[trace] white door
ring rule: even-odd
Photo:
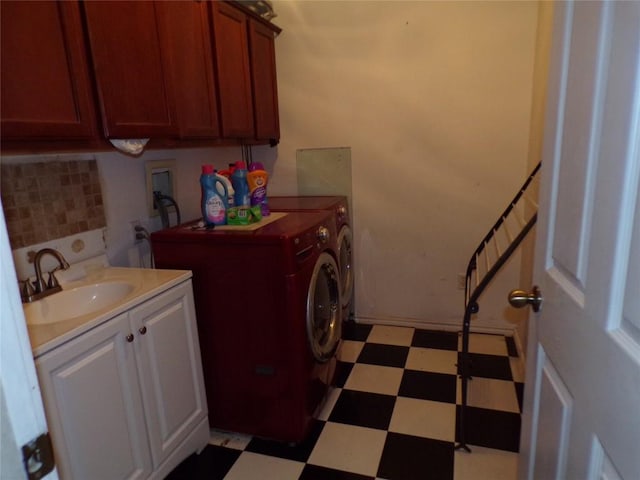
[[[2,205],[0,202],[0,478],[26,478],[23,464],[21,447],[47,432],[47,425],[23,312],[8,238]],[[58,480],[57,469],[42,477],[48,480]],[[31,465],[34,469],[38,467],[37,463]]]
[[[556,3],[543,159],[542,186],[539,215],[534,280],[540,287],[543,299],[541,311],[530,315],[530,331],[519,479],[640,480],[640,197],[639,193],[640,163],[640,2],[606,2]]]

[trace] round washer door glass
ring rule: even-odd
[[[319,256],[314,268],[307,297],[307,308],[306,323],[308,339],[312,353],[317,361],[324,362],[328,360],[334,355],[339,343],[341,334],[341,312],[339,271],[335,261],[332,256],[325,252]]]

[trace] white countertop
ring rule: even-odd
[[[125,281],[134,285],[134,290],[118,303],[95,312],[55,323],[38,325],[27,325],[34,359],[83,333],[157,295],[162,292],[187,280],[192,277],[192,271],[110,267],[94,270],[82,279],[63,285],[63,290],[91,283],[120,280]]]

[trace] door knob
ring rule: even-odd
[[[528,305],[531,305],[534,312],[538,312],[543,300],[538,286],[534,286],[531,293],[518,289],[510,291],[508,298],[510,305],[516,308],[522,308]]]

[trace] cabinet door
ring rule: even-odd
[[[255,123],[255,138],[261,140],[270,140],[275,144],[280,139],[278,104],[274,34],[273,30],[251,18],[249,24],[251,65]]]
[[[191,283],[186,282],[152,299],[131,311],[130,318],[137,336],[135,342],[145,413],[154,468],[158,466],[193,430],[207,416],[207,411]]]
[[[164,36],[164,48],[168,56],[175,94],[180,134],[180,138],[216,138],[220,136],[218,113],[217,91],[214,72],[214,66],[208,10],[206,2],[180,1],[182,2],[159,2],[156,7],[161,14]]]
[[[166,62],[161,47],[161,34],[156,8],[156,2],[132,1],[113,2],[109,1],[91,1],[83,2],[104,129],[106,138],[138,138],[172,136],[177,134],[177,125],[175,115],[175,101]]]
[[[77,479],[129,479],[146,478],[151,472],[149,453],[147,445],[145,423],[138,382],[133,344],[125,339],[130,332],[128,317],[125,313],[35,361],[43,396],[47,418],[51,431],[57,465],[62,478]]]
[[[71,138],[84,139],[94,137],[96,133],[92,94],[88,72],[86,52],[84,47],[81,20],[78,3],[74,1],[44,2],[2,1],[0,5],[1,35],[0,47],[1,101],[0,107],[2,139],[50,139]]]
[[[253,138],[254,134],[252,100],[246,15],[241,11],[228,4],[221,2],[211,2],[212,12],[216,63],[217,69],[222,132],[224,138]]]

